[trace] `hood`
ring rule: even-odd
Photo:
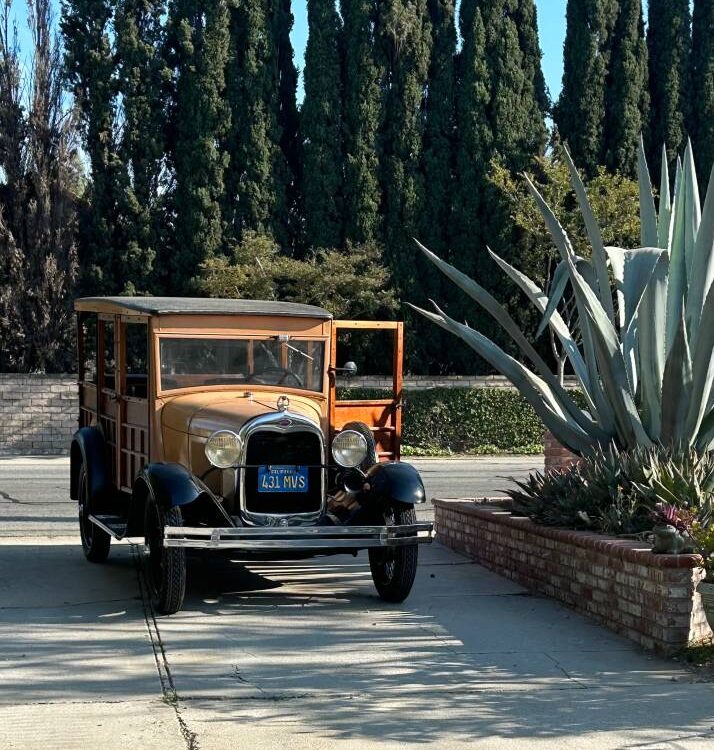
[[[280,396],[287,396],[290,402],[289,411],[306,417],[320,427],[321,412],[319,400],[280,391],[236,391],[202,392],[173,397],[166,400],[162,409],[162,424],[174,430],[201,437],[207,437],[217,430],[224,429],[237,431],[248,421],[263,414],[277,412],[277,401]]]

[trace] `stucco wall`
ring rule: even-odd
[[[0,374],[0,454],[25,454],[40,455],[65,453],[68,449],[70,439],[77,426],[77,397],[76,376],[70,375],[55,376]]]

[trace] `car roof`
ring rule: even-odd
[[[86,297],[75,300],[75,310],[114,313],[137,313],[147,315],[178,314],[254,315],[300,317],[306,317],[324,319],[331,319],[332,315],[329,311],[316,306],[294,303],[260,300],[209,298],[132,296],[131,296],[119,296],[115,297]]]

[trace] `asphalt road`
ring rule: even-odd
[[[106,750],[398,750],[423,746],[443,750],[613,750],[617,748],[703,750],[714,744],[714,686],[699,683],[679,665],[644,653],[632,644],[551,601],[536,596],[438,545],[422,547],[416,585],[404,604],[387,604],[376,598],[364,554],[293,562],[242,563],[231,560],[191,558],[184,610],[170,617],[158,617],[146,595],[142,549],[114,543],[107,564],[94,566],[84,559],[76,532],[75,505],[69,502],[66,459],[0,459],[0,747],[4,750],[78,750],[92,746]],[[489,495],[505,485],[500,477],[526,473],[537,460],[485,459],[474,461],[419,461],[429,495]]]
[[[48,537],[76,534],[76,505],[69,500],[69,463],[67,458],[0,458],[0,538],[21,535],[38,535]],[[428,498],[483,497],[502,494],[509,483],[509,477],[525,477],[530,471],[542,467],[542,458],[538,456],[520,457],[505,456],[470,459],[416,459],[412,461],[419,470],[424,480]],[[421,520],[434,517],[430,502],[417,511]]]

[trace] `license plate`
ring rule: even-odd
[[[308,491],[308,471],[307,467],[294,466],[270,465],[272,466],[260,466],[258,470],[258,491],[267,493],[274,492],[282,492],[305,493]]]

